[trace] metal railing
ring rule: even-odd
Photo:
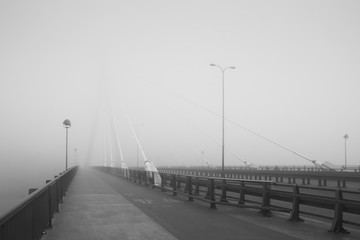
[[[59,208],[59,202],[60,204],[77,170],[76,166],[55,177],[55,179],[47,182],[45,186],[33,192],[29,196],[8,212],[1,216],[0,217],[0,240],[39,240],[44,233],[44,229],[52,227],[52,219],[55,212],[58,212]]]
[[[283,183],[294,184],[298,183],[304,185],[331,186],[339,188],[344,188],[349,187],[360,191],[360,172],[346,172],[342,171],[338,172],[334,171],[321,171],[320,169],[314,170],[309,169],[307,170],[300,169],[284,170],[275,170],[263,169],[259,170],[251,169],[224,169],[224,176],[228,178],[258,180],[272,180],[278,183]],[[220,169],[201,169],[179,168],[159,168],[160,172],[172,173],[186,175],[194,175],[212,177],[220,177],[222,173]]]
[[[330,231],[348,233],[342,224],[348,224],[360,227],[360,191],[354,191],[341,188],[320,187],[314,186],[276,183],[275,181],[211,177],[170,173],[160,173],[162,180],[161,186],[155,186],[152,181],[154,173],[151,173],[139,170],[134,170],[106,167],[94,167],[97,169],[134,182],[147,185],[161,189],[163,191],[170,191],[175,196],[179,194],[187,196],[189,201],[199,200],[204,201],[209,203],[211,208],[216,208],[216,204],[233,205],[231,206],[259,209],[259,213],[265,216],[271,215],[272,211],[279,211],[289,213],[289,221],[303,221],[300,215],[312,215],[330,220],[332,224]]]

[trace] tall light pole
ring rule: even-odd
[[[224,140],[224,136],[225,128],[224,130],[225,115],[225,111],[224,107],[225,105],[224,100],[225,102],[224,93],[225,93],[224,88],[224,79],[225,71],[228,69],[235,69],[235,66],[228,67],[222,68],[222,67],[215,64],[210,64],[210,66],[219,68],[221,70],[222,76],[222,172],[221,174],[223,178],[224,176],[224,155],[225,147]]]
[[[66,129],[66,161],[65,166],[66,164],[66,171],[68,168],[68,128],[72,127],[71,126],[71,123],[69,119],[65,119],[63,123],[63,125]]]
[[[349,134],[345,134],[343,138],[345,139],[345,163],[344,167],[346,170],[347,166],[347,149],[346,146],[347,148],[346,143],[349,136],[347,135]]]

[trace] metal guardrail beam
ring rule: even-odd
[[[358,183],[358,188],[360,191],[360,171],[344,172],[346,171],[321,171],[320,169],[310,170],[273,170],[241,169],[225,169],[225,176],[229,178],[256,179],[275,179],[275,182],[283,183],[287,179],[289,184],[294,183],[296,179],[301,180],[303,185],[309,185],[311,180],[316,180],[319,186],[326,186],[328,181],[332,181],[336,182],[336,187],[341,187],[345,188],[347,182],[351,182]],[[197,175],[211,177],[221,177],[221,169],[200,169],[178,168],[159,168],[159,171],[162,172],[179,174],[188,175]]]

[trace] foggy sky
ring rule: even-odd
[[[78,148],[78,160],[82,163],[97,164],[104,155],[104,139],[115,139],[109,123],[115,118],[125,162],[131,167],[136,166],[136,144],[124,114],[127,112],[133,124],[143,124],[139,129],[139,137],[146,156],[158,165],[202,165],[202,157],[212,165],[221,165],[221,118],[203,108],[221,115],[222,103],[221,74],[219,69],[209,66],[214,63],[224,67],[236,66],[236,70],[228,69],[225,74],[225,117],[310,158],[344,165],[344,135],[348,133],[347,158],[349,165],[358,165],[360,161],[359,95],[360,31],[360,2],[354,1],[157,1],[4,1],[0,3],[0,107],[1,111],[0,140],[1,182],[12,181],[22,175],[50,178],[65,168],[65,130],[61,123],[68,117],[72,123],[69,133],[69,164],[74,165],[74,148]],[[231,152],[257,165],[309,165],[307,161],[227,122],[225,129],[225,145]],[[242,166],[242,162],[226,151],[225,165]]]

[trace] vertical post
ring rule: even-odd
[[[199,177],[196,177],[195,190],[194,194],[197,195],[201,194],[200,193],[199,184]]]
[[[191,201],[193,201],[193,192],[192,181],[192,177],[190,176],[188,176],[188,182],[187,180],[188,184],[188,192],[189,196],[188,200]]]
[[[160,173],[161,179],[162,179],[161,184],[161,191],[164,192],[165,191],[166,179],[166,173]]]
[[[289,220],[292,221],[305,221],[299,217],[300,210],[299,208],[300,202],[299,193],[299,189],[298,185],[295,185],[293,189],[293,204],[291,213],[290,218]]]
[[[343,205],[342,201],[343,199],[341,190],[340,188],[336,190],[335,196],[335,200],[336,200],[334,208],[335,214],[331,229],[329,230],[332,232],[336,232],[349,233],[349,231],[343,228]]]
[[[68,168],[68,128],[66,128],[66,171]]]
[[[48,215],[48,228],[52,229],[52,215],[53,217],[52,211],[51,190],[51,186],[49,186],[47,190],[48,192],[48,212],[49,210]]]
[[[210,189],[210,208],[215,209],[216,209],[215,196],[215,180],[213,179],[209,179],[210,183],[209,185]]]
[[[226,192],[227,188],[227,184],[225,179],[223,179],[222,182],[222,193],[221,197],[220,202],[223,202],[227,203],[228,201],[226,198],[227,193]]]
[[[242,180],[240,183],[240,192],[239,201],[238,203],[242,205],[245,204],[245,184]]]
[[[69,119],[65,119],[63,122],[63,125],[66,129],[66,164],[65,162],[66,167],[65,169],[67,172],[68,166],[68,128],[72,127],[71,126],[71,123]]]
[[[263,215],[264,216],[271,216],[270,203],[270,190],[269,183],[264,182],[263,185],[263,193],[262,204],[261,209],[259,213]]]
[[[225,149],[224,142],[224,129],[225,115],[224,117],[225,112],[224,105],[225,107],[224,99],[225,101],[224,94],[225,93],[224,86],[224,75],[226,70],[230,68],[232,69],[236,69],[235,68],[234,66],[230,67],[223,68],[215,64],[210,64],[210,66],[214,66],[219,68],[221,70],[222,76],[222,168],[221,177],[224,178],[224,153]]]
[[[222,70],[222,174],[222,178],[224,178],[224,152],[225,148],[224,143],[224,121],[225,117],[224,116],[225,112],[224,107],[225,106],[224,101],[225,100],[224,95],[224,70],[220,69]]]
[[[173,174],[173,196],[177,196],[177,187],[176,180],[176,176],[177,175]]]
[[[346,170],[347,166],[347,153],[346,144],[348,137],[348,135],[346,134],[344,135],[345,143],[345,163],[344,167]]]

